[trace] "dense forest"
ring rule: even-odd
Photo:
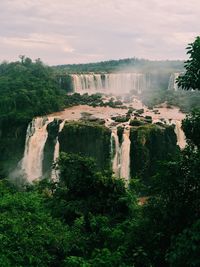
[[[152,61],[143,59],[133,58],[128,58],[126,59],[114,60],[98,62],[99,63],[78,64],[60,65],[52,67],[59,73],[86,73],[90,72],[105,73],[121,71],[137,71],[147,73],[152,71],[152,72],[160,70],[164,70],[166,72],[172,72],[176,70],[178,72],[183,70],[183,61]]]
[[[179,152],[168,161],[160,162],[156,174],[148,177],[148,185],[142,183],[138,176],[132,177],[127,187],[123,179],[116,179],[108,166],[103,171],[99,170],[93,158],[83,157],[77,154],[61,153],[53,167],[59,171],[59,180],[53,181],[47,177],[32,184],[24,183],[20,185],[12,182],[11,178],[1,172],[0,187],[0,266],[5,267],[46,267],[112,267],[200,267],[200,261],[200,110],[195,110],[188,114],[182,124],[188,143],[185,149]],[[1,63],[0,68],[0,111],[1,161],[5,162],[7,154],[19,150],[18,145],[23,143],[27,123],[35,116],[41,115],[60,110],[64,107],[87,102],[91,105],[101,103],[101,96],[78,95],[66,96],[66,92],[61,89],[54,74],[54,70],[46,66],[39,60],[32,62],[29,58],[21,57],[20,61],[12,63]],[[200,39],[197,38],[191,48],[190,60],[186,64],[186,71],[179,81],[182,88],[200,90],[199,83],[199,71],[195,84],[186,84],[190,76],[193,63],[200,63],[199,57],[195,57],[200,51]]]
[[[29,58],[22,56],[20,61],[15,62],[11,63],[3,62],[0,66],[0,119],[6,118],[6,117],[14,119],[29,119],[35,116],[45,114],[62,109],[64,105],[64,103],[62,99],[64,94],[60,89],[58,84],[55,79],[51,68],[43,64],[40,59],[39,59],[34,62]]]

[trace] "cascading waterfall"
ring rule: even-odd
[[[186,145],[187,144],[186,139],[184,132],[181,127],[182,125],[182,121],[180,120],[166,120],[166,123],[170,125],[175,125],[175,127],[174,131],[176,135],[177,139],[177,145],[181,148],[179,149],[184,149]]]
[[[128,127],[129,128],[124,128],[123,138],[121,146],[119,143],[119,139],[117,133],[117,129],[112,129],[112,132],[111,137],[114,141],[115,145],[115,154],[114,156],[112,165],[113,171],[116,177],[121,178],[125,178],[125,179],[127,183],[130,177],[130,137],[129,139],[130,132],[130,128]]]
[[[56,161],[56,160],[59,156],[59,144],[58,137],[57,135],[55,148],[54,152],[54,156],[53,160]],[[64,120],[60,123],[59,128],[59,133],[62,131],[65,124],[65,120]]]
[[[71,75],[73,80],[74,91],[78,93],[89,92],[102,92],[107,93],[111,92],[120,93],[127,93],[131,91],[131,90],[135,90],[139,93],[146,88],[146,78],[145,74],[137,73],[112,73],[110,74],[75,74]]]
[[[184,149],[186,145],[186,138],[184,132],[181,127],[181,123],[182,125],[181,121],[176,120],[172,122],[175,124],[175,131],[177,138],[177,145],[179,145],[180,149]]]
[[[121,164],[120,177],[124,177],[126,180],[127,183],[130,177],[130,137],[130,128],[125,126],[123,136],[123,140],[121,148]]]
[[[29,123],[27,130],[26,138],[24,155],[22,160],[21,167],[28,181],[31,182],[36,179],[41,177],[42,175],[42,170],[43,156],[44,146],[48,136],[47,127],[48,124],[52,121],[53,121],[53,118],[41,117],[37,117],[39,118],[34,118],[31,123]]]
[[[176,79],[179,77],[180,73],[175,73],[171,74],[169,81],[168,90],[171,90],[178,91],[178,87],[179,88],[176,82]]]

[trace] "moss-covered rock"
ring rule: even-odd
[[[112,117],[112,121],[113,120],[116,122],[121,123],[126,122],[131,118],[128,116],[115,116],[117,117]]]
[[[59,126],[62,121],[63,120],[57,119],[55,119],[47,125],[48,138],[47,139],[44,147],[43,166],[43,174],[47,175],[48,174],[50,173],[53,161],[55,148],[56,143],[58,134],[59,132]]]
[[[162,161],[168,159],[174,155],[178,150],[176,143],[177,141],[173,126],[160,126],[152,124],[147,124],[145,125],[131,128],[130,137],[131,142],[130,155],[131,155],[130,162],[131,162],[130,167],[131,175],[132,177],[137,176],[145,180],[148,184],[148,177],[149,177],[155,174],[159,167],[159,161]]]
[[[153,121],[151,116],[145,116],[145,120],[144,118],[145,122],[149,123],[153,123],[151,122]]]
[[[130,120],[130,121],[129,125],[132,126],[140,126],[145,124],[146,123],[142,120],[138,120],[137,118],[135,119]]]
[[[60,151],[65,152],[75,153],[79,153],[86,156],[93,157],[97,162],[98,167],[102,170],[105,169],[110,168],[111,157],[110,153],[111,147],[110,149],[111,132],[109,129],[102,125],[96,123],[86,122],[82,122],[67,122],[66,123],[62,131],[59,135]]]

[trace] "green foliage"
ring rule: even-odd
[[[55,205],[59,207],[54,209],[56,213],[62,217],[69,223],[82,216],[89,216],[89,213],[100,215],[109,216],[112,222],[119,222],[126,217],[129,213],[128,196],[125,189],[123,181],[113,178],[110,172],[103,174],[97,172],[97,167],[93,160],[89,158],[82,157],[76,154],[68,154],[62,153],[58,162],[58,164],[60,171],[60,182],[56,191],[55,192]]]
[[[97,172],[97,167],[92,159],[79,156],[75,154],[68,154],[62,153],[57,163],[60,171],[60,180],[55,184],[44,181],[40,182],[34,189],[46,197],[46,205],[54,217],[59,218],[69,226],[68,239],[68,249],[65,255],[64,266],[121,266],[128,267],[133,265],[134,260],[128,251],[129,247],[127,241],[129,234],[129,230],[132,226],[137,224],[137,218],[139,215],[136,196],[133,194],[134,190],[128,191],[125,189],[123,180],[113,178],[111,173],[107,171],[103,173]],[[142,253],[140,258],[138,254],[137,260],[142,257]]]
[[[132,127],[130,133],[131,146],[130,149],[130,164],[131,176],[133,177],[137,176],[141,178],[146,184],[150,183],[150,177],[156,174],[159,170],[159,162],[169,159],[176,154],[178,150],[176,146],[176,136],[174,132],[174,126],[158,126],[154,124],[143,124],[145,125],[136,126]],[[134,123],[138,124],[136,119],[130,123]]]
[[[63,106],[63,99],[64,93],[60,89],[57,82],[54,78],[54,74],[51,68],[47,67],[39,60],[34,61],[33,63],[31,59],[25,57],[21,57],[21,62],[17,61],[12,63],[2,63],[0,67],[0,117],[1,119],[8,115],[15,118],[25,119],[29,120],[34,116],[46,114],[55,111],[60,110]]]
[[[189,54],[189,58],[185,63],[184,68],[185,66],[186,71],[184,75],[180,75],[177,81],[178,86],[182,88],[187,90],[192,89],[196,90],[194,89],[200,90],[200,37],[198,36],[193,43],[190,43],[186,49],[187,49],[187,54]]]
[[[0,192],[1,196],[0,203],[0,208],[1,212],[0,217],[0,266],[4,267],[14,266],[19,267],[24,266],[56,266],[58,262],[60,263],[64,260],[63,256],[68,249],[68,232],[67,227],[57,220],[52,218],[48,211],[45,208],[41,196],[33,192],[17,192],[9,188],[4,181],[0,181]]]
[[[70,153],[80,153],[85,156],[92,157],[95,159],[100,170],[108,169],[110,166],[110,143],[111,133],[109,129],[103,125],[99,125],[98,123],[94,123],[86,121],[81,122],[70,122],[66,123],[62,131],[59,136],[60,147],[60,151]],[[76,142],[73,141],[76,139]]]
[[[194,110],[193,112],[187,115],[186,119],[183,120],[182,126],[187,139],[199,148],[200,148],[200,110]]]
[[[196,267],[200,266],[200,256],[199,258],[200,252],[200,220],[197,220],[191,227],[186,229],[175,238],[174,239],[171,246],[170,251],[167,256],[168,261],[170,262],[170,266],[176,267],[191,266]]]
[[[152,196],[148,200],[147,205],[145,206],[143,215],[144,221],[142,225],[143,233],[145,233],[144,237],[146,241],[145,247],[147,252],[155,266],[168,266],[168,265],[165,259],[166,254],[171,245],[172,238],[174,239],[186,229],[196,222],[199,218],[200,214],[200,200],[199,196],[200,188],[200,151],[195,150],[191,147],[189,147],[183,151],[181,157],[175,161],[167,163],[160,167],[159,173],[151,182],[151,190],[148,194]],[[176,245],[173,251],[174,254],[177,253],[177,262],[180,261],[183,255],[179,250],[180,245]],[[170,255],[170,261],[176,262],[176,259],[172,260],[174,256]],[[180,265],[170,265],[173,266],[182,266]],[[193,266],[191,265],[182,265],[185,266]],[[186,242],[183,246],[187,246]]]
[[[175,72],[175,71],[183,69],[183,62],[181,61],[151,61],[143,59],[131,58],[126,58],[128,59],[113,60],[101,62],[84,64],[58,65],[60,66],[53,67],[57,72],[58,74],[63,73],[82,73],[95,72],[102,73],[102,76],[106,73],[118,71],[141,71],[145,73],[147,73],[152,72],[155,77],[156,75],[156,79],[160,76],[162,81],[163,79],[163,74],[168,73]],[[158,70],[160,70],[163,69],[164,71],[158,74]]]
[[[155,90],[143,91],[140,96],[141,99],[143,103],[151,109],[157,105],[167,102],[167,104],[173,106],[177,106],[184,112],[191,112],[193,108],[197,109],[200,108],[200,92],[198,91],[189,91],[179,90],[177,91],[167,90],[158,89],[160,90]]]
[[[112,98],[107,101],[103,101],[103,99],[102,94],[98,93],[90,95],[87,93],[82,94],[76,93],[73,94],[65,96],[65,104],[66,106],[83,105],[87,105],[95,107],[99,106],[104,107],[108,106],[114,108],[124,108],[124,106],[122,106],[122,102],[120,101],[114,101],[113,98]]]
[[[177,91],[167,91],[165,101],[170,105],[176,106],[180,107],[181,111],[186,112],[190,112],[194,109],[199,109],[200,107],[200,92],[198,91],[189,91],[179,90]]]
[[[104,104],[102,100],[102,95],[97,93],[98,94],[88,95],[88,93],[82,94],[82,95],[78,93],[75,93],[71,95],[66,95],[65,98],[65,104],[66,106],[83,105],[87,105],[85,104],[92,106],[104,106]]]
[[[115,116],[117,117],[112,117],[112,121],[113,120],[116,122],[120,123],[127,122],[129,119],[129,117],[125,116]]]
[[[136,119],[132,119],[129,124],[131,125],[129,126],[141,126],[145,124],[146,123],[141,120]]]
[[[56,76],[57,78],[57,80],[60,85],[60,87],[64,90],[69,93],[69,92],[73,92],[74,90],[73,85],[73,81],[71,76],[69,75],[60,75]]]

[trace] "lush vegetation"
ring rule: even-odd
[[[82,94],[78,93],[73,93],[75,94],[67,95],[65,97],[65,103],[66,107],[70,106],[79,105],[89,105],[94,107],[98,106],[102,107],[109,106],[113,108],[118,108],[118,107],[122,108],[124,107],[122,102],[120,100],[116,100],[112,97],[111,96],[108,100],[104,100],[103,97],[104,96],[100,93],[98,93],[90,95],[87,93]]]
[[[144,124],[142,125],[137,125],[131,128],[130,135],[131,144],[130,147],[130,165],[131,177],[138,177],[139,179],[144,181],[146,185],[151,183],[151,176],[156,174],[160,170],[159,162],[168,160],[175,157],[178,151],[176,144],[177,139],[174,130],[174,126],[167,126],[163,125],[161,126],[153,124],[148,124],[150,123]],[[133,122],[137,124],[137,119]]]
[[[57,82],[54,78],[52,69],[44,65],[39,59],[34,62],[29,58],[22,56],[20,61],[9,63],[4,62],[0,66],[0,118],[17,119],[33,119],[31,117],[45,114],[62,109],[64,104],[63,97],[64,93],[60,89]]]
[[[148,91],[143,91],[139,97],[141,98],[142,102],[150,108],[152,108],[156,105],[158,105],[164,102],[166,102],[170,108],[170,106],[178,106],[184,112],[190,112],[194,109],[199,109],[200,107],[200,92],[196,90],[197,91],[188,91],[180,90],[176,91],[168,90],[150,90]]]
[[[187,49],[187,54],[189,54],[189,59],[186,61],[184,66],[186,70],[184,74],[179,76],[177,82],[178,82],[178,86],[183,88],[184,89],[188,90],[191,89],[196,89],[200,90],[200,36],[198,36],[193,43],[190,43],[186,49]]]
[[[71,153],[79,153],[86,156],[91,157],[95,159],[100,170],[109,169],[111,160],[110,157],[110,138],[111,134],[110,129],[102,125],[95,121],[91,122],[92,121],[83,121],[81,122],[70,122],[66,123],[62,131],[59,135],[60,151]],[[76,137],[76,143],[74,141]]]
[[[77,155],[62,154],[58,163],[60,170],[60,181],[56,184],[48,182],[44,180],[40,183],[33,186],[28,186],[24,191],[18,192],[2,181],[0,189],[1,195],[1,239],[0,252],[1,266],[117,266],[125,260],[124,266],[131,266],[128,262],[133,262],[122,246],[122,241],[125,242],[128,233],[126,229],[131,222],[125,220],[132,216],[133,211],[136,219],[138,213],[136,205],[136,199],[125,189],[123,181],[112,178],[111,173],[108,172],[103,174],[99,173],[93,160],[88,158],[83,158]]]

